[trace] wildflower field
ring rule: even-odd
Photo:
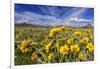
[[[53,63],[57,63],[72,62],[78,62],[89,61],[93,61],[94,59],[94,32],[93,28],[71,28],[71,27],[69,28],[65,26],[49,27],[23,27],[25,26],[21,27],[15,26],[15,31],[14,35],[15,33],[14,41],[15,39],[14,44],[14,52],[15,50],[14,55],[15,65],[20,65],[37,64]]]

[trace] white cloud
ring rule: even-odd
[[[88,9],[82,8],[80,9],[74,8],[71,10],[67,12],[70,13],[69,15],[66,13],[68,15],[65,19],[64,17],[63,23],[71,26],[80,27],[85,26],[89,24],[93,24],[93,20],[91,19],[86,19],[82,18],[85,13],[84,12]]]
[[[66,18],[60,19],[56,18],[56,14],[57,15],[54,11],[55,10],[48,9],[46,9],[50,11],[47,13],[50,13],[55,16],[46,15],[42,15],[37,13],[27,11],[19,13],[20,12],[15,12],[15,19],[16,17],[15,22],[17,23],[21,23],[25,22],[33,24],[41,25],[48,26],[52,26],[63,25],[68,24],[66,25],[77,26],[82,26],[87,25],[87,24],[92,22],[93,24],[93,20],[85,19],[79,17],[82,17],[82,14],[87,10],[83,8],[84,9],[80,9],[74,8],[72,10],[68,11],[67,10],[65,14],[63,14],[63,18],[64,17]],[[47,12],[44,8],[42,11]],[[57,8],[52,8],[55,9]]]
[[[74,21],[79,22],[91,22],[93,20],[87,19],[78,18],[74,17],[76,18],[73,17],[68,19],[70,20],[68,21],[72,21],[76,22]]]
[[[30,22],[31,23],[35,21],[40,22],[44,20],[47,21],[55,21],[56,19],[57,18],[52,16],[46,15],[41,15],[36,13],[30,12],[26,12],[20,13],[16,12],[15,15],[16,19],[16,23],[20,21]],[[17,18],[18,18],[18,19],[17,20]]]
[[[36,13],[30,12],[26,12],[20,13],[16,12],[15,15],[15,19],[16,17],[15,22],[16,23],[23,23],[24,22],[37,25],[51,26],[55,26],[60,25],[61,21],[61,19],[57,19],[56,17],[47,15],[41,15]],[[18,19],[17,20],[17,18],[18,18]]]

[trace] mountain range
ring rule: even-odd
[[[25,26],[32,27],[54,27],[52,26],[46,26],[33,24],[25,23],[26,22],[22,23],[18,23],[20,24],[16,23],[15,22],[15,26],[23,27],[23,26],[27,27]],[[90,24],[86,24],[88,25],[80,27],[75,27],[70,25],[69,27],[69,25],[65,25],[66,27],[79,28],[94,28],[94,26]],[[61,24],[60,26],[62,26]]]

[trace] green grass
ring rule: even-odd
[[[47,42],[49,41],[49,43],[51,39],[55,39],[55,43],[54,41],[53,46],[55,46],[55,45],[57,41],[60,41],[61,44],[65,44],[66,43],[65,40],[60,39],[59,37],[62,36],[62,32],[63,33],[63,37],[64,39],[67,38],[71,37],[75,39],[78,38],[82,38],[78,36],[77,37],[73,37],[72,34],[72,32],[78,31],[87,33],[86,34],[81,36],[83,37],[88,36],[88,32],[87,32],[88,30],[91,31],[91,34],[94,35],[94,31],[93,28],[67,28],[66,26],[65,31],[63,31],[60,33],[56,35],[56,40],[55,37],[52,38],[48,36],[50,31],[52,28],[48,27],[50,28],[44,27],[30,27],[24,26],[26,27],[21,27],[15,26],[15,47],[14,45],[15,53],[15,58],[14,56],[15,61],[15,65],[26,65],[35,64],[39,64],[48,63],[47,56],[49,55],[45,53],[45,50],[43,46],[44,46],[44,45],[40,43],[44,41]],[[37,57],[36,61],[33,62],[31,59],[32,52],[34,51],[32,47],[32,51],[26,53],[22,53],[19,49],[18,47],[19,47],[21,43],[24,39],[30,39],[35,40],[36,43],[37,41],[37,45],[34,45],[37,47],[34,49],[38,49],[38,55],[37,53],[38,59]],[[55,56],[55,57],[53,62],[50,63],[59,63],[60,61],[63,62],[68,62],[66,61],[71,62],[75,62],[79,61],[79,59],[74,57],[71,56],[73,56],[72,53],[68,55],[71,57],[69,57],[65,56],[65,58],[61,59],[63,60],[59,59],[62,57],[56,57],[59,55]],[[85,52],[87,51],[84,51],[87,56],[86,55],[87,59],[83,61],[89,61],[94,60],[94,53],[87,55],[89,54]],[[55,48],[55,47],[54,48],[52,47],[53,48],[49,51],[54,52],[55,55],[57,52]],[[76,42],[74,40],[73,44],[76,43],[79,43],[77,44],[81,45],[76,39]],[[91,41],[89,42],[92,42],[94,45],[94,38],[89,40]],[[65,61],[66,57],[71,58]],[[16,36],[20,36],[19,37],[17,40]]]

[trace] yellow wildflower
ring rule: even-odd
[[[86,47],[86,50],[87,48],[89,52],[90,52],[94,51],[94,45],[92,43],[88,43]]]
[[[75,35],[81,35],[82,33],[78,31],[76,31],[72,34]]]
[[[48,57],[48,60],[51,61],[53,59],[54,55],[54,53],[50,53]]]
[[[18,35],[16,35],[16,40],[19,40],[20,36]]]
[[[29,51],[28,46],[31,44],[32,40],[28,39],[27,40],[23,40],[20,45],[19,48],[22,53],[25,53]]]
[[[58,28],[54,28],[50,30],[49,36],[53,36],[54,35],[61,30]]]
[[[67,45],[63,45],[65,46],[61,46],[60,50],[60,54],[61,54],[63,55],[68,54],[69,48]]]
[[[71,52],[79,52],[80,51],[80,47],[77,45],[71,45],[70,48]]]
[[[89,42],[89,38],[88,37],[84,37],[81,41],[81,43],[88,43]]]
[[[81,61],[85,59],[84,56],[85,55],[81,52],[82,53],[79,53],[78,57]]]
[[[29,51],[28,47],[27,49],[26,47],[24,51],[25,53]]]
[[[60,27],[56,27],[50,30],[49,36],[52,36],[64,29],[64,26]]]
[[[59,49],[59,42],[57,42],[55,46],[56,46],[57,49]]]
[[[36,52],[33,52],[31,56],[31,60],[34,61],[35,61],[35,60],[37,57]]]
[[[26,52],[25,49],[26,48],[28,44],[27,40],[23,40],[21,43],[21,46],[20,44],[19,48],[22,53]]]
[[[49,50],[54,40],[51,40],[45,47],[46,52],[48,53]]]
[[[72,43],[73,39],[69,38],[68,40],[67,38],[67,43],[70,44]]]

